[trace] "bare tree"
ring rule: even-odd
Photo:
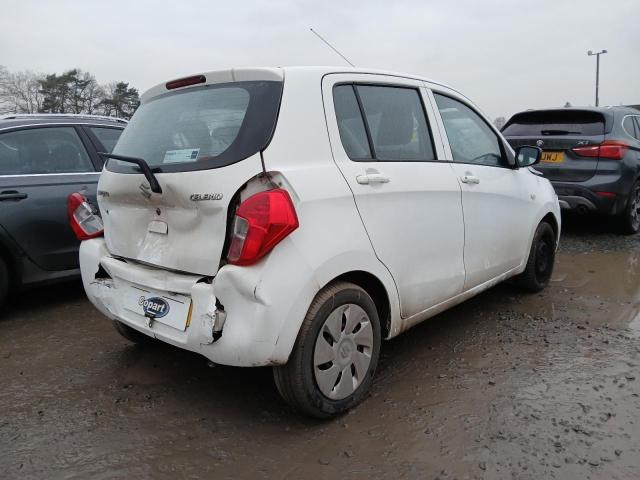
[[[41,108],[43,100],[43,96],[40,92],[40,85],[39,81],[43,76],[29,71],[11,73],[4,67],[0,65],[0,113],[37,113]]]
[[[85,110],[84,113],[91,114],[97,114],[98,112],[100,102],[105,98],[105,92],[103,87],[99,85],[92,75],[92,80],[87,86],[84,92],[84,106]]]
[[[139,105],[139,97],[137,89],[124,82],[114,82],[105,86],[100,86],[93,75],[76,68],[59,74],[36,74],[30,71],[12,72],[0,65],[0,114],[7,113],[56,113],[101,114],[130,118]]]

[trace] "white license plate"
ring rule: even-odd
[[[167,292],[161,292],[134,285],[128,285],[125,290],[124,301],[124,307],[129,310],[145,317],[152,318],[154,322],[158,322],[172,327],[179,330],[184,331],[187,325],[191,300],[188,296],[177,294],[171,294]]]

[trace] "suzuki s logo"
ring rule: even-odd
[[[148,299],[143,296],[141,296],[138,303],[143,309],[145,316],[151,317],[155,319],[163,317],[167,315],[170,309],[168,302],[161,298],[157,297],[148,298]]]
[[[539,147],[542,147],[544,143],[544,141],[540,139],[536,141],[536,145]]]
[[[190,200],[195,202],[199,201],[203,201],[220,200],[224,197],[222,193],[197,193],[195,194],[190,195]]]
[[[139,186],[141,193],[147,199],[151,197],[151,192],[150,187],[145,185],[141,183]]]

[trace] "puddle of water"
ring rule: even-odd
[[[625,326],[632,330],[635,335],[640,335],[640,252],[636,251],[627,252],[593,253],[588,255],[582,254],[559,254],[550,288],[562,290],[566,297],[580,299],[586,308],[602,310],[607,315],[601,315],[608,324],[621,327]]]

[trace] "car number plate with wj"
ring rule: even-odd
[[[133,312],[153,320],[153,322],[158,322],[182,331],[186,329],[191,304],[191,300],[188,296],[152,290],[145,287],[133,285],[129,285],[124,296],[124,307]]]
[[[541,163],[559,164],[564,162],[564,152],[550,151],[542,152]]]

